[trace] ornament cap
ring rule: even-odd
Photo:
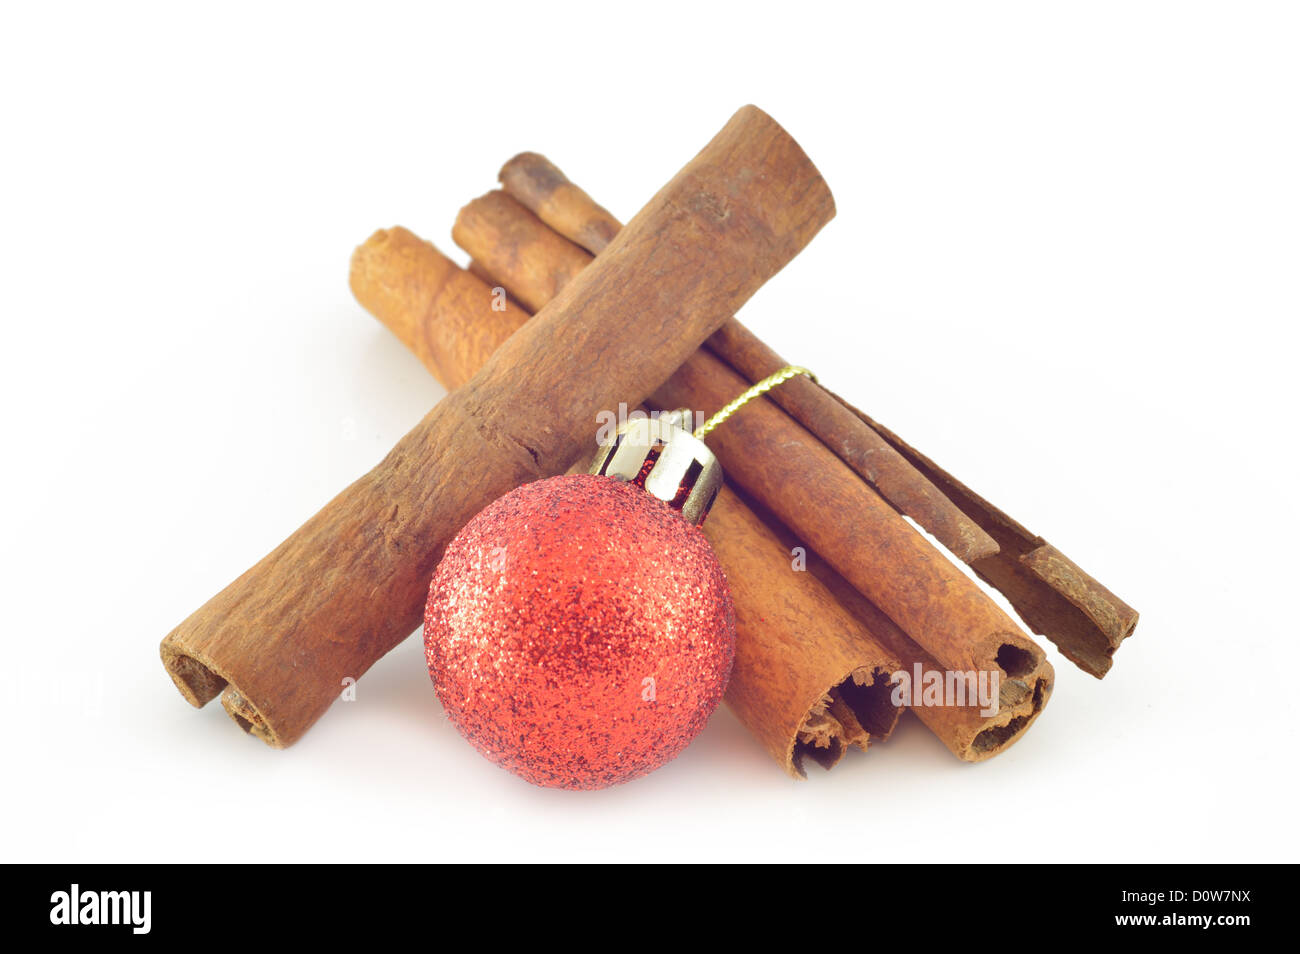
[[[621,425],[611,445],[601,447],[589,469],[590,473],[636,483],[649,493],[680,512],[687,521],[695,525],[703,522],[721,487],[723,479],[722,467],[710,449],[687,429],[692,416],[690,411],[682,409],[647,417],[636,417]]]

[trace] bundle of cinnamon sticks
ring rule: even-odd
[[[489,500],[517,484],[585,463],[593,453],[598,413],[623,405],[713,412],[786,362],[732,317],[742,302],[804,246],[835,212],[828,188],[806,155],[769,116],[747,106],[625,227],[542,156],[525,152],[500,170],[501,188],[465,205],[451,234],[471,260],[465,269],[402,227],[380,231],[355,250],[350,283],[357,300],[395,334],[451,393],[376,469],[349,488],[285,543],[178,627],[162,642],[163,661],[183,695],[197,706],[217,697],[240,726],[275,746],[291,744],[326,710],[344,677],[356,677],[416,627],[429,575],[449,537]],[[952,685],[980,673],[996,674],[997,699],[913,707],[926,726],[959,758],[977,762],[1007,749],[1032,725],[1050,698],[1055,675],[1043,649],[905,518],[911,518],[1009,601],[1029,629],[1052,640],[1066,658],[1101,678],[1138,615],[1071,561],[884,427],[808,378],[797,378],[743,408],[708,438],[729,482],[703,525],[733,589],[737,628],[736,660],[726,702],[785,771],[800,777],[807,757],[829,769],[852,747],[863,749],[889,736],[900,714],[899,672],[920,684]]]

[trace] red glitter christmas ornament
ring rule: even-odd
[[[598,457],[590,474],[555,477],[521,486],[484,509],[451,542],[433,576],[425,617],[426,657],[437,694],[456,728],[489,759],[537,785],[574,789],[599,789],[641,776],[675,758],[700,731],[721,699],[731,671],[735,636],[732,602],[722,569],[699,527],[721,484],[721,468],[703,443],[681,428],[682,413],[632,421]]]

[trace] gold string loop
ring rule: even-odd
[[[760,380],[717,412],[692,433],[695,438],[702,439],[718,426],[724,422],[745,404],[796,376],[805,375],[816,383],[816,376],[806,368],[790,365]]]

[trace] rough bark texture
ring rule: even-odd
[[[221,692],[227,709],[241,727],[274,746],[290,745],[330,706],[346,677],[356,677],[418,626],[430,575],[450,537],[487,503],[520,483],[559,472],[593,440],[595,412],[640,401],[767,280],[803,248],[834,213],[833,200],[820,174],[789,135],[757,107],[746,107],[638,213],[602,256],[491,356],[474,377],[431,411],[376,468],[349,487],[271,553],[174,629],[160,646],[164,664],[185,698],[200,706]]]
[[[787,549],[735,494],[724,487],[703,526],[728,577],[736,613],[736,656],[726,700],[745,726],[791,776],[802,777],[805,756],[828,769],[852,746],[864,748],[887,737],[899,716],[888,680],[900,665],[812,574],[795,570]],[[442,291],[450,262],[430,245],[402,228],[377,234],[358,249],[353,258],[353,290],[362,305],[377,315],[443,381],[471,376],[476,365],[513,332],[512,324],[484,311],[489,287],[473,277],[479,292],[458,299],[463,307],[450,308]],[[456,368],[428,357],[437,349],[421,349],[421,343],[440,333],[452,341],[486,342],[489,351],[455,348]],[[389,293],[394,286],[413,292],[398,298]],[[426,269],[427,280],[410,273],[412,266]],[[469,332],[470,325],[487,334]]]
[[[549,228],[539,228],[539,220],[530,215],[521,215],[521,205],[504,192],[495,189],[461,208],[452,230],[453,241],[471,254],[473,267],[479,277],[492,284],[501,279],[493,273],[492,263],[479,260],[478,254],[499,262],[503,255],[512,255],[510,267],[511,286],[506,289],[531,311],[539,311],[592,262],[592,255]]]
[[[556,232],[595,255],[603,250],[617,234],[623,225],[611,213],[597,203],[583,190],[568,180],[561,171],[540,154],[528,152],[514,157],[500,170],[499,179],[506,191],[533,212]]]
[[[852,744],[862,749],[889,736],[901,711],[893,704],[890,677],[900,667],[899,657],[873,638],[868,628],[841,605],[814,575],[794,568],[790,552],[763,522],[729,489],[723,488],[703,527],[724,569],[733,594],[737,631],[736,655],[726,699],[733,711],[788,773],[802,777],[805,755],[829,770]]]
[[[801,375],[768,393],[773,400],[879,492],[896,510],[913,518],[961,561],[969,563],[997,554],[999,544],[884,439],[818,383]],[[707,342],[707,347],[753,383],[790,364],[734,318],[723,325]]]
[[[1043,653],[991,599],[826,448],[772,402],[762,398],[747,404],[709,435],[708,443],[734,482],[759,501],[927,650],[943,668],[955,671],[990,671],[1001,666],[1001,658],[1030,659],[1035,667],[1043,662]],[[750,384],[710,352],[694,353],[648,400],[658,408],[690,407],[710,416]]]
[[[520,305],[462,269],[430,245],[402,227],[379,231],[353,254],[349,283],[359,299],[364,289],[364,305],[400,339],[450,392],[465,384],[505,338],[519,328],[530,316]],[[460,320],[467,313],[476,316],[473,322]]]

